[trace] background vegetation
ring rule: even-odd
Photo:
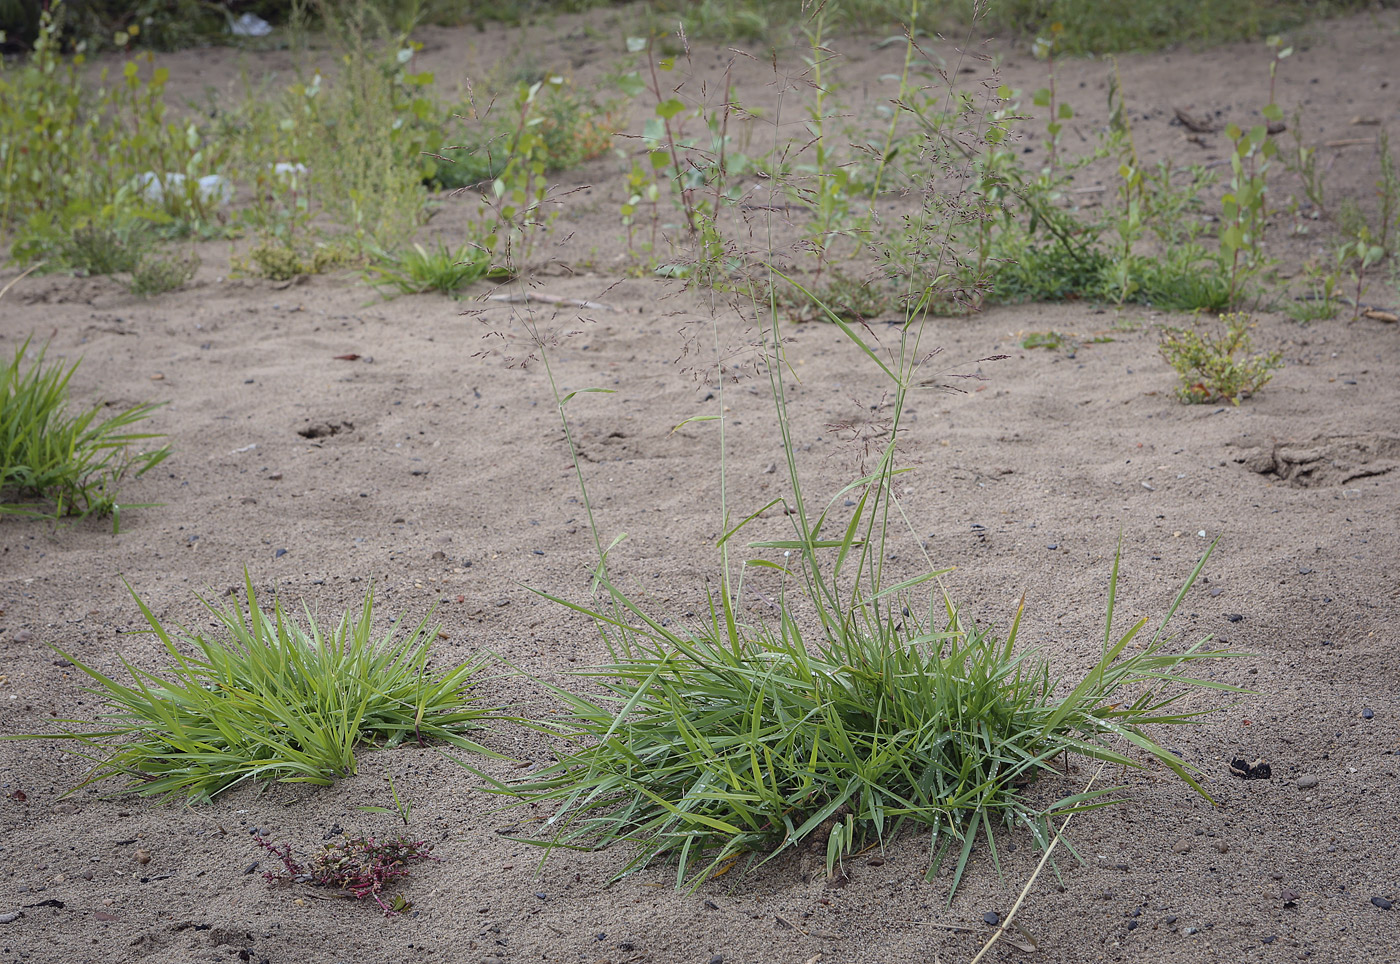
[[[1002,0],[981,11],[989,31],[1029,36],[1045,32],[1053,22],[1062,24],[1073,41],[1067,52],[1075,54],[1161,48],[1178,44],[1217,43],[1258,38],[1319,18],[1375,6],[1393,7],[1398,0],[1247,0],[1228,4],[1207,0],[1161,0],[1150,5],[1127,0]],[[139,44],[169,50],[228,38],[228,23],[248,13],[280,26],[316,14],[309,0],[67,0],[61,30],[68,43],[108,44],[117,33],[139,25]],[[647,9],[672,24],[679,17],[692,35],[729,39],[758,39],[802,23],[819,5],[810,0],[656,0]],[[375,7],[389,22],[402,25],[414,22],[457,25],[494,21],[521,22],[549,15],[619,5],[618,0],[502,0],[487,4],[472,0],[376,0]],[[848,0],[831,6],[841,25],[890,26],[908,22],[910,9],[905,0]],[[0,0],[0,27],[10,45],[28,46],[37,38],[45,0]],[[972,19],[979,0],[944,0],[923,4],[926,31]]]

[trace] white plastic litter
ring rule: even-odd
[[[136,181],[145,199],[153,203],[163,203],[168,192],[173,195],[183,195],[185,188],[185,175],[177,173],[161,175],[149,171],[138,175]],[[222,206],[230,203],[234,195],[234,187],[228,179],[221,175],[211,174],[199,178],[197,182],[197,196],[202,203],[215,203]]]
[[[254,14],[246,12],[229,24],[229,31],[233,36],[256,37],[263,37],[271,33],[272,29],[271,24]]]

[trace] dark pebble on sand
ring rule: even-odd
[[[1390,910],[1393,906],[1393,902],[1385,898],[1379,896],[1371,897],[1371,903],[1375,906],[1383,910]]]
[[[709,960],[708,964],[724,964],[724,958],[722,954],[714,954]]]
[[[995,912],[989,911],[983,915],[984,922],[993,926],[997,925],[1000,921],[999,915]]]
[[[1139,922],[1135,920],[1128,921],[1126,926],[1129,931],[1133,930],[1137,928],[1139,924]]]
[[[544,892],[535,892],[534,894],[538,899],[543,900],[547,900],[547,894]]]
[[[1370,708],[1364,708],[1361,714],[1363,718],[1369,720],[1375,717],[1374,711]]]

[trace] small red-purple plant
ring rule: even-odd
[[[404,911],[411,905],[400,895],[394,895],[387,904],[382,895],[387,886],[410,873],[408,862],[412,860],[439,859],[430,855],[431,845],[422,841],[412,841],[405,837],[380,841],[373,837],[351,837],[347,835],[337,842],[325,845],[306,865],[293,858],[290,843],[276,845],[256,835],[253,839],[258,846],[280,859],[285,870],[265,872],[264,877],[271,882],[307,883],[334,888],[357,899],[373,897],[388,917]]]

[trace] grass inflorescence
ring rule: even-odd
[[[121,658],[131,683],[121,682],[67,653],[62,653],[97,684],[90,691],[102,698],[108,712],[96,726],[29,738],[75,740],[95,766],[83,785],[124,778],[123,789],[143,795],[207,800],[245,781],[327,784],[356,772],[355,749],[367,744],[444,744],[486,753],[466,736],[488,712],[474,705],[470,679],[485,663],[484,657],[444,670],[429,669],[430,645],[439,632],[426,618],[402,634],[400,619],[381,635],[375,634],[373,593],[327,632],[308,611],[303,626],[275,599],[272,610],[262,609],[248,580],[248,613],[235,603],[221,609],[201,599],[221,631],[219,636],[167,630],[138,596],[137,605],[171,661],[164,674],[144,670]]]

